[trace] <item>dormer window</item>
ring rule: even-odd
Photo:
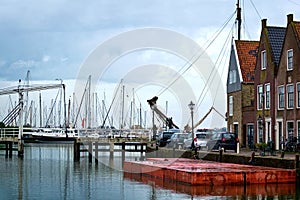
[[[261,52],[261,69],[264,70],[266,69],[267,65],[267,57],[266,50],[265,50]]]
[[[236,78],[237,80],[236,75],[236,70],[230,70],[229,75],[229,84],[237,83],[236,82]]]
[[[291,49],[287,51],[287,70],[290,71],[288,70],[293,70],[293,49]]]

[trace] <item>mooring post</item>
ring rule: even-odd
[[[125,159],[125,142],[122,142],[122,161],[126,160]]]
[[[125,142],[122,142],[122,169],[124,167],[125,155]]]
[[[143,148],[144,144],[142,143],[140,143],[141,149],[140,148],[141,157],[141,161],[145,160],[144,159],[143,154]]]
[[[79,161],[80,159],[80,144],[81,146],[80,141],[79,143],[76,139],[74,142],[74,161]]]
[[[78,157],[77,159],[77,140],[75,140],[73,144],[73,155],[74,161],[77,161]]]
[[[95,163],[97,166],[98,162],[98,141],[96,141],[95,144]]]
[[[222,147],[219,151],[219,157],[218,161],[221,162],[222,162],[222,158],[224,149]]]
[[[8,143],[8,142],[5,142],[5,148],[6,152],[5,156],[7,159],[9,150]]]
[[[112,143],[109,143],[110,147],[109,152],[110,150],[110,159],[113,159],[114,153],[114,143],[110,142]]]
[[[13,146],[13,142],[9,142],[9,158],[12,158]]]
[[[93,144],[94,143],[90,142],[89,141],[88,148],[89,158],[88,156],[89,163],[92,163],[92,159],[93,149]]]

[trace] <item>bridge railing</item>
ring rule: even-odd
[[[0,138],[9,138],[9,137],[13,138],[17,138],[19,133],[19,128],[1,128],[0,131]],[[23,134],[27,132],[31,132],[32,130],[29,128],[23,128]]]

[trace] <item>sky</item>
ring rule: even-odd
[[[187,0],[183,1],[175,0],[130,0],[126,1],[106,0],[73,1],[69,0],[46,0],[42,1],[32,0],[0,0],[0,86],[5,88],[7,83],[14,85],[20,79],[25,80],[26,72],[30,69],[30,81],[53,81],[60,78],[66,82],[76,79],[84,62],[94,50],[106,41],[125,32],[143,28],[157,28],[169,30],[179,33],[193,40],[206,50],[213,63],[215,63],[227,37],[235,36],[236,30],[234,26],[235,17],[234,15],[218,37],[209,45],[214,35],[235,12],[236,0]],[[264,18],[268,19],[268,25],[281,26],[286,26],[286,14],[294,13],[294,19],[300,21],[300,2],[293,0],[241,0],[242,14],[242,39],[253,40],[259,40],[261,21]],[[185,62],[173,55],[152,49],[144,49],[144,51],[130,53],[110,64],[110,67],[102,77],[102,82],[117,84],[127,71],[127,67],[137,66],[155,63],[170,66],[177,65],[174,70],[178,70]],[[224,86],[227,74],[226,57],[218,70]],[[118,66],[124,66],[124,71],[112,70]],[[68,93],[75,87],[71,85]],[[101,89],[108,91],[112,89],[107,88]],[[190,78],[194,73],[190,72]]]

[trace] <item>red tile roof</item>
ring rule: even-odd
[[[299,41],[300,39],[300,22],[294,22],[295,24],[295,28],[298,35],[297,34]]]
[[[241,73],[243,80],[243,82],[254,82],[254,71],[256,63],[257,54],[259,45],[259,41],[250,41],[236,40],[235,42],[237,54],[239,62]]]

